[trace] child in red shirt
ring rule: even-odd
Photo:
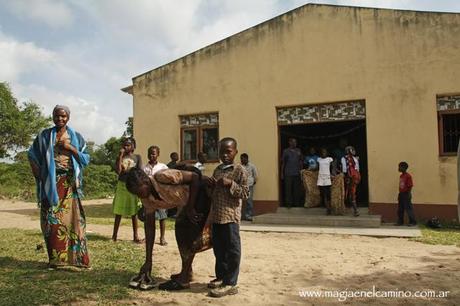
[[[400,162],[398,166],[399,173],[401,172],[399,185],[398,206],[398,221],[397,225],[404,225],[404,211],[406,211],[409,219],[409,226],[415,226],[416,222],[413,210],[411,199],[411,192],[413,185],[412,176],[407,172],[408,166],[408,162]]]

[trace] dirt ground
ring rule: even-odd
[[[242,244],[242,257],[239,281],[239,291],[237,295],[216,299],[207,296],[206,283],[213,278],[214,257],[211,250],[197,255],[194,264],[194,280],[190,290],[179,292],[139,292],[135,300],[121,301],[128,304],[143,305],[159,304],[164,305],[339,305],[460,305],[460,248],[454,246],[428,245],[402,238],[376,238],[359,236],[297,233],[275,233],[241,232]],[[0,228],[17,228],[19,223],[23,229],[39,229],[38,220],[33,220],[21,211],[34,207],[33,203],[15,202],[0,200]],[[154,245],[154,264],[159,274],[159,282],[167,279],[171,273],[179,272],[180,262],[173,231],[168,231],[166,237],[169,245],[165,247]],[[372,293],[379,296],[391,294],[386,290],[409,291],[413,294],[428,294],[425,290],[432,290],[448,296],[445,298],[402,297],[398,298],[371,297]],[[88,231],[111,237],[112,226],[87,224]],[[131,227],[122,227],[119,237],[123,239],[131,239]],[[335,297],[302,297],[301,294],[328,294],[327,290]],[[83,205],[105,204],[104,200],[85,201]],[[364,294],[370,297],[354,298],[348,297],[352,294]],[[347,295],[346,301],[339,301],[338,294]]]

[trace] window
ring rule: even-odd
[[[207,156],[207,160],[211,162],[218,161],[218,149],[217,147],[219,138],[218,127],[218,113],[211,113],[207,114],[187,115],[180,116],[181,124],[181,159],[191,161],[196,160],[199,152],[204,152]]]
[[[185,160],[192,160],[196,159],[197,153],[197,129],[186,129],[188,130],[183,130],[183,136],[182,155],[182,159]]]
[[[437,102],[438,116],[439,142],[440,155],[456,155],[459,142],[460,138],[460,95],[453,96],[438,96]]]

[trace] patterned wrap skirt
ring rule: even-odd
[[[48,201],[43,201],[41,205],[41,227],[48,253],[49,264],[59,266],[68,265],[84,267],[89,267],[89,258],[87,246],[86,231],[86,223],[85,214],[81,202],[74,184],[74,179],[71,171],[63,171],[56,173],[57,189],[59,201],[58,206],[50,206]]]

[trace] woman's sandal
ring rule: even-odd
[[[173,279],[170,280],[165,282],[159,285],[158,288],[160,290],[173,291],[177,291],[181,290],[190,289],[190,284],[184,285]]]
[[[129,286],[131,288],[136,289],[138,288],[140,284],[143,279],[144,274],[140,274],[135,276],[130,279]]]
[[[138,288],[143,291],[151,290],[151,289],[155,288],[157,284],[154,279],[149,276],[144,274],[144,276],[142,279]]]

